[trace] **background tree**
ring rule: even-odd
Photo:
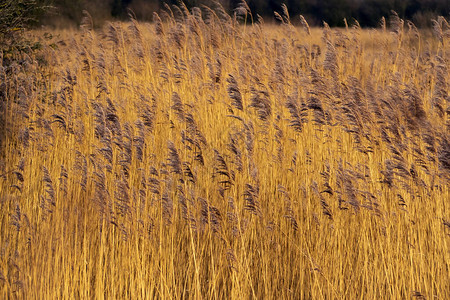
[[[9,47],[13,44],[19,42],[21,35],[25,28],[37,22],[44,12],[50,8],[44,0],[8,0],[0,2],[0,47],[3,48]]]

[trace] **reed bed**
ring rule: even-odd
[[[6,64],[8,57],[1,55],[0,84],[1,108],[0,215],[0,298],[7,299],[254,299],[448,299],[450,295],[450,200],[449,77],[450,60],[449,27],[444,17],[434,21],[434,34],[420,31],[394,14],[376,30],[361,29],[357,23],[344,29],[310,28],[302,16],[300,28],[292,25],[287,9],[277,15],[281,25],[266,25],[243,4],[232,17],[219,7],[186,9],[183,5],[154,13],[154,22],[109,23],[97,31],[88,13],[79,31],[30,32],[42,40],[43,48]]]

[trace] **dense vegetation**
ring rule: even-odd
[[[17,47],[23,46],[23,33],[25,29],[29,27],[29,26],[38,22],[39,18],[48,13],[50,7],[46,5],[43,0],[7,0],[0,3],[0,51],[7,51]],[[22,50],[21,48],[16,50]]]
[[[87,13],[79,31],[32,31],[27,35],[41,41],[41,49],[20,53],[6,65],[0,55],[1,154],[0,159],[0,298],[36,299],[216,298],[221,299],[369,299],[386,298],[449,299],[450,293],[450,211],[449,71],[450,63],[449,26],[444,17],[434,19],[434,32],[421,32],[395,14],[377,30],[364,30],[352,22],[346,29],[310,28],[302,16],[302,27],[294,27],[285,6],[277,16],[282,25],[266,25],[242,3],[238,16],[255,24],[244,27],[222,9],[172,7],[154,15],[154,23],[108,23],[100,30],[93,30],[93,21]]]

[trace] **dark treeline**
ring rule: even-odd
[[[439,15],[448,18],[450,14],[450,0],[329,0],[325,1],[317,0],[250,0],[246,2],[254,15],[258,14],[264,17],[265,21],[273,20],[274,11],[280,12],[282,3],[287,5],[293,23],[298,20],[297,16],[301,14],[313,25],[320,25],[324,20],[331,26],[344,26],[344,17],[350,24],[354,18],[364,27],[374,27],[378,25],[381,18],[390,16],[392,11],[397,12],[400,17],[411,21],[419,27],[430,27],[431,19],[435,19]],[[58,0],[52,0],[53,4],[57,9],[59,17],[53,17],[62,20],[68,20],[74,23],[80,22],[82,15],[82,10],[87,10],[98,22],[112,18],[122,19],[127,17],[128,8],[132,10],[138,19],[151,21],[153,12],[163,8],[165,3],[172,5],[180,4],[178,0]],[[224,8],[232,14],[234,9],[240,5],[241,0],[219,0]],[[185,0],[184,2],[188,8],[203,5],[214,6],[213,0]]]

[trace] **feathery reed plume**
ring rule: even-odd
[[[360,203],[357,198],[357,192],[354,187],[353,182],[353,178],[347,174],[346,174],[344,178],[344,185],[346,194],[348,199],[347,203],[351,205],[353,208],[355,212],[359,212],[360,208]]]
[[[328,23],[324,21],[323,22],[323,26],[322,39],[325,43],[326,42],[330,41],[331,37],[331,29]]]
[[[87,166],[87,162],[86,158],[83,154],[78,151],[76,151],[76,159],[74,168],[77,170],[79,170],[81,173],[80,183],[82,191],[86,191],[87,185],[88,175]]]
[[[17,166],[17,169],[12,171],[12,174],[14,174],[18,182],[18,184],[15,184],[10,187],[15,188],[20,192],[22,192],[23,185],[24,179],[23,175],[24,167],[24,158],[22,158],[19,162]],[[6,175],[7,173],[3,174],[1,174],[0,177],[6,179]]]
[[[235,206],[233,197],[230,196],[228,199],[228,204],[227,221],[231,227],[231,232],[233,237],[238,237],[240,234],[239,221],[238,217],[236,213],[236,208]]]
[[[97,207],[102,215],[105,215],[107,212],[108,205],[110,202],[110,196],[109,192],[106,187],[106,177],[104,172],[103,167],[99,167],[94,173],[94,182],[95,188],[94,197],[94,201],[97,205]]]
[[[429,162],[435,162],[436,160],[436,156],[435,156],[437,151],[436,146],[436,139],[432,132],[424,132],[422,135],[422,140],[425,146],[425,148],[427,152],[427,158]]]
[[[178,0],[177,3],[178,1],[178,6],[179,8],[182,12],[185,18],[189,17],[191,14],[185,4],[182,0]]]
[[[111,132],[106,128],[103,135],[101,139],[102,148],[98,149],[98,150],[102,155],[108,164],[107,167],[108,171],[112,171],[113,157],[113,152],[111,140]]]
[[[177,150],[173,142],[171,141],[168,142],[169,155],[167,160],[168,162],[168,164],[171,168],[171,172],[180,175],[182,175],[182,167],[180,158]]]
[[[310,36],[311,34],[309,25],[303,15],[300,15],[300,20],[302,27],[306,33]]]
[[[201,10],[202,8],[205,12],[205,18],[204,23],[207,25],[213,26],[215,24],[215,20],[219,20],[219,18],[218,16],[213,9],[208,6],[204,5],[201,5]]]
[[[330,71],[331,75],[334,80],[337,80],[338,76],[338,70],[339,72],[337,57],[337,53],[335,48],[331,41],[327,41],[327,50],[325,54],[324,67],[324,69]]]
[[[251,15],[251,10],[246,1],[245,0],[241,0],[238,5],[237,8],[241,8],[245,10],[247,13]]]
[[[440,139],[438,151],[438,158],[440,167],[446,176],[450,177],[450,143],[448,135],[443,135]]]
[[[222,216],[219,209],[211,205],[209,207],[209,218],[210,222],[209,223],[211,228],[213,232],[217,234],[221,232],[222,218]]]
[[[279,86],[284,83],[286,82],[286,75],[285,70],[284,59],[277,57],[275,61],[275,66],[273,69],[271,81],[272,84],[275,84]],[[287,50],[287,46],[284,42],[280,47],[280,52],[282,57],[286,57],[288,52]]]
[[[275,18],[280,22],[283,24],[284,24],[284,18],[280,15],[281,14],[275,11],[274,14]]]
[[[344,22],[346,31],[348,32],[349,28],[348,23],[346,18],[343,19]]]
[[[285,204],[285,213],[284,218],[286,218],[289,222],[293,229],[296,231],[298,230],[298,222],[292,209],[292,203],[291,198],[286,188],[281,185],[278,185],[277,189],[279,193],[283,195],[284,196]]]
[[[201,164],[203,167],[204,163],[204,160],[203,153],[201,149],[198,150],[197,149],[195,153],[194,160]]]
[[[175,21],[175,17],[173,12],[170,6],[165,1],[164,3],[164,10],[161,11],[161,13],[164,13],[165,19],[164,21],[171,23],[172,26],[174,21]]]
[[[261,26],[264,25],[264,20],[262,16],[258,14],[256,16],[256,24],[261,30]]]
[[[68,172],[62,164],[61,167],[61,168],[59,180],[59,190],[64,194],[62,195],[67,196],[68,192]]]
[[[97,98],[99,98],[102,92],[107,92],[107,85],[105,81],[104,82],[104,77],[106,74],[106,63],[104,55],[104,52],[99,52],[95,61],[95,68],[97,72],[99,72],[102,77],[101,78],[102,80],[98,83],[97,88],[99,91]]]
[[[130,189],[129,184],[126,178],[122,177],[121,179],[116,180],[115,184],[116,188],[115,186],[114,196],[116,200],[115,202],[115,206],[118,211],[119,215],[124,216],[128,215],[131,211],[130,202]]]
[[[283,2],[281,5],[282,11],[282,15],[281,17],[278,13],[278,18],[282,17],[281,18],[282,23],[287,25],[291,25],[289,13],[287,7]]]
[[[214,67],[212,63],[210,58],[208,56],[207,59],[207,63],[208,73],[212,83],[213,85],[216,81],[215,72]]]
[[[433,97],[431,101],[433,106],[440,117],[444,117],[445,114],[444,101],[447,102],[446,97],[447,99],[447,86],[446,79],[448,74],[447,67],[445,61],[446,60],[439,56],[436,56],[437,63],[435,67],[436,74],[435,79],[436,82],[433,93]]]
[[[50,205],[55,206],[56,206],[56,199],[55,192],[53,187],[53,183],[48,170],[44,165],[42,169],[43,171],[43,180],[45,184],[45,191],[47,195],[46,200]]]
[[[170,197],[169,192],[169,188],[167,185],[166,188],[162,195],[162,213],[164,221],[167,226],[172,224],[172,218],[174,210],[173,203],[173,199]]]
[[[417,299],[418,300],[426,300],[426,297],[419,291],[413,291],[412,296],[413,297]]]
[[[94,26],[92,17],[87,10],[83,10],[82,12],[83,16],[80,23],[80,28],[84,31],[88,31],[93,30]]]
[[[53,145],[53,140],[54,142],[55,137],[54,133],[50,125],[50,123],[47,119],[41,118],[38,122],[40,126],[44,131],[44,135],[46,139],[48,139],[50,145]],[[42,146],[44,146],[43,144]]]
[[[445,226],[448,231],[450,231],[450,220],[445,220],[447,219],[442,218],[442,222],[444,226]],[[450,232],[446,234],[448,235],[449,236],[450,236]]]
[[[105,117],[105,121],[106,127],[110,130],[112,134],[116,136],[120,136],[121,134],[121,128],[119,118],[117,114],[117,111],[111,99],[107,98],[106,101],[107,101],[107,105]]]
[[[167,57],[167,52],[164,51],[164,49],[165,43],[160,40],[158,40],[153,44],[152,51],[152,56],[156,58],[157,59],[155,60],[161,64],[161,69],[164,70],[167,68],[165,64],[162,64],[169,59]],[[163,77],[162,72],[164,71],[161,71],[161,75],[160,76],[165,79],[168,77],[167,74]]]
[[[28,148],[32,139],[31,132],[29,127],[26,127],[20,131],[19,134],[19,140],[22,146],[26,149]],[[3,123],[1,119],[0,118],[0,122]],[[0,149],[1,147],[1,142],[0,143]],[[2,141],[5,139],[1,139],[1,141]],[[1,138],[1,135],[0,137]]]
[[[169,41],[170,41],[172,45],[176,47],[176,49],[181,49],[185,46],[186,42],[186,38],[185,29],[182,23],[177,23],[177,25],[173,27],[171,27],[169,33],[168,32],[169,37]]]
[[[200,223],[203,229],[206,225],[210,224],[209,223],[209,212],[208,208],[209,206],[207,200],[203,198],[199,197],[197,200],[199,204],[199,213]]]
[[[450,37],[450,26],[446,20],[443,16],[438,16],[438,18],[436,19],[432,19],[433,33],[435,34],[439,41],[442,47],[444,47],[444,38],[446,37]]]
[[[21,207],[17,204],[14,210],[14,214],[11,215],[11,219],[10,224],[15,227],[17,232],[19,232],[21,228],[21,222],[22,216],[20,208]],[[1,273],[0,275],[1,277]]]
[[[157,103],[156,99],[153,97],[151,103],[148,98],[143,95],[140,95],[140,100],[139,109],[140,113],[139,117],[142,119],[143,123],[149,131],[152,131],[154,127],[155,111],[156,111]]]
[[[240,92],[236,81],[233,75],[229,74],[227,81],[228,85],[227,86],[227,91],[229,96],[232,101],[232,105],[238,109],[242,111],[243,109],[242,97]]]
[[[323,185],[325,189],[319,193],[328,193],[329,195],[333,195],[333,190],[331,186],[330,185],[330,169],[331,169],[329,164],[328,161],[327,161],[325,165],[325,170],[319,174],[322,176],[324,182]]]
[[[182,130],[181,133],[181,142],[185,145],[186,149],[187,149],[194,152],[201,151],[201,145],[199,141],[196,137],[195,134],[196,132],[192,130],[186,130],[188,131]]]
[[[128,178],[129,177],[132,157],[132,129],[128,122],[126,122],[123,127],[122,142],[120,145],[121,150],[118,163],[122,168],[123,173],[126,178]]]
[[[251,22],[253,25],[253,17],[250,9],[248,5],[245,0],[241,0],[238,4],[236,8],[234,10],[235,15],[239,17],[243,17],[244,18],[244,22],[247,22],[247,15],[250,15]]]
[[[197,125],[197,124],[194,119],[194,117],[192,113],[186,113],[185,116],[187,131],[191,137],[191,143],[196,147],[195,151],[201,151],[202,147],[202,146],[206,146],[208,143],[205,136],[200,130]]]
[[[107,27],[107,31],[105,35],[106,40],[112,43],[116,48],[120,48],[121,46],[120,40],[121,42],[120,35],[119,30],[113,23],[109,22],[108,21]]]
[[[188,181],[195,185],[196,181],[196,177],[191,168],[190,164],[187,162],[183,162],[183,172],[184,176],[188,178]]]
[[[319,197],[322,210],[323,214],[327,216],[330,220],[333,220],[333,216],[330,208],[326,200],[320,192],[319,194],[318,186],[316,182],[314,180],[311,185],[311,188],[316,195],[317,196]]]
[[[67,126],[64,115],[60,114],[54,114],[50,117],[54,120],[50,123],[57,123],[58,127],[64,130],[65,131],[67,131]]]
[[[151,166],[149,169],[149,173],[150,175],[158,177],[159,176],[159,172],[158,171],[155,167]]]
[[[390,19],[390,23],[391,29],[394,34],[398,36],[399,40],[400,39],[403,33],[404,20],[400,18],[396,12],[392,10],[391,12]]]
[[[226,258],[228,265],[228,267],[236,272],[238,271],[238,269],[236,265],[238,264],[238,261],[235,254],[234,255],[234,250],[231,248],[227,250],[226,254]]]
[[[128,30],[133,38],[134,38],[133,41],[132,45],[133,52],[136,56],[138,58],[142,61],[144,60],[145,56],[143,45],[144,43],[141,31],[139,27],[139,25],[134,16],[130,13],[130,23],[128,27]],[[127,76],[127,72],[124,72],[126,77]]]
[[[149,178],[148,179],[148,184],[150,192],[154,194],[159,195],[161,191],[160,188],[160,181],[156,178],[151,177]]]
[[[222,63],[220,57],[217,57],[215,60],[215,65],[214,63],[215,69],[214,78],[214,82],[219,83],[221,82],[222,70]]]
[[[191,22],[197,26],[195,27],[201,27],[202,29],[206,28],[203,26],[205,25],[204,20],[202,14],[202,10],[198,7],[194,7],[191,9],[191,13],[194,18],[192,19],[196,21],[195,22]],[[200,34],[201,29],[199,28],[195,30],[196,34],[200,35],[201,33]]]
[[[82,61],[81,61],[83,66],[82,69],[82,71],[88,73],[86,74],[91,75],[92,68],[91,66],[92,62],[92,58],[89,54],[89,52],[86,48],[81,52],[80,53],[81,57],[83,57]]]
[[[427,115],[424,108],[423,102],[419,95],[420,95],[415,86],[409,84],[405,90],[405,95],[407,99],[408,106],[405,112],[406,114],[406,120],[408,123],[410,130],[415,130],[422,126],[427,120]]]
[[[230,172],[226,162],[218,150],[214,149],[214,177],[219,176],[220,176],[219,181],[220,179],[219,183],[226,189],[229,189],[233,183],[234,179],[231,172]]]
[[[271,101],[269,97],[269,93],[265,86],[262,83],[258,82],[258,84],[259,88],[251,88],[252,95],[250,100],[250,104],[249,107],[257,109],[256,110],[256,112],[260,120],[264,121],[268,121],[268,120],[272,114],[272,105]]]
[[[174,5],[172,5],[172,10],[175,20],[177,23],[178,24],[184,24],[186,16],[185,15],[183,10],[180,6]],[[189,15],[189,12],[188,13]]]
[[[173,104],[172,105],[171,107],[174,111],[180,122],[184,122],[185,118],[184,107],[183,109],[183,104],[179,95],[177,92],[173,92],[172,97],[171,99]]]
[[[238,137],[234,134],[235,135],[230,134],[229,137],[229,141],[228,148],[229,150],[234,156],[233,164],[236,166],[236,170],[239,172],[242,172],[243,168],[242,157],[242,153],[239,148],[238,143]]]
[[[138,130],[138,135],[133,138],[133,142],[136,150],[136,158],[139,162],[143,160],[143,153],[145,146],[145,140],[144,125],[142,121],[138,119],[135,123],[136,127]]]
[[[21,172],[23,172],[25,167],[25,159],[23,158],[21,158],[17,165],[17,170]],[[23,181],[22,179],[21,181]]]
[[[418,29],[413,22],[412,22],[408,20],[407,22],[408,28],[408,34],[410,34],[415,38],[419,39],[420,38],[420,34]]]
[[[361,30],[361,26],[357,20],[355,19],[353,19],[354,24],[352,26],[353,29],[357,30]]]
[[[364,131],[366,126],[370,126],[372,123],[372,118],[367,108],[366,97],[361,86],[359,82],[356,78],[350,77],[348,86],[344,90],[344,100],[341,105],[342,115],[345,119],[342,124],[347,132],[352,133],[356,143],[361,144],[361,136],[365,134],[367,136]]]
[[[189,210],[188,205],[188,201],[186,198],[185,193],[183,187],[179,185],[178,187],[177,185],[178,202],[181,208],[181,217],[188,223],[192,230],[196,231],[197,227],[196,220],[191,211]]]
[[[249,211],[253,214],[258,216],[262,216],[262,214],[259,205],[259,201],[257,200],[259,195],[259,186],[258,184],[254,185],[247,183],[245,186],[244,195],[245,205],[245,209]]]
[[[357,191],[354,186],[357,182],[357,178],[362,176],[348,169],[344,169],[342,160],[340,159],[338,169],[336,175],[336,185],[338,189],[335,191],[338,195],[340,209],[349,209],[342,205],[346,203],[350,204],[353,208],[355,212],[359,212],[360,208],[360,203],[357,198]],[[393,176],[391,165],[390,168],[390,173],[387,173],[385,179],[392,178],[387,176]],[[346,197],[346,201],[341,198],[345,195]],[[392,184],[392,181],[389,183],[386,181],[387,184]]]
[[[384,33],[386,30],[386,20],[384,16],[380,19],[379,25]]]
[[[215,6],[215,10],[211,10],[220,22],[224,24],[224,25],[228,25],[230,26],[233,22],[231,17],[227,12],[223,6],[219,1],[214,1]]]
[[[389,145],[389,150],[390,148],[392,154],[392,158],[391,158],[394,165],[395,174],[404,179],[405,180],[409,180],[410,173],[407,164],[407,162],[400,151],[396,148],[394,144],[390,144],[392,145]]]
[[[380,182],[387,184],[388,187],[390,188],[394,186],[394,174],[393,169],[394,171],[394,166],[391,160],[386,159],[385,162],[385,167],[386,169],[381,171],[381,174],[384,175],[384,179]]]
[[[315,124],[325,125],[326,116],[321,102],[320,98],[312,96],[308,99],[307,104],[307,108],[313,111],[314,119]]]
[[[255,141],[254,140],[255,132],[253,124],[250,120],[246,123],[244,123],[245,135],[246,139],[245,140],[246,147],[248,154],[248,155],[250,159],[253,155],[254,149],[254,145]]]

